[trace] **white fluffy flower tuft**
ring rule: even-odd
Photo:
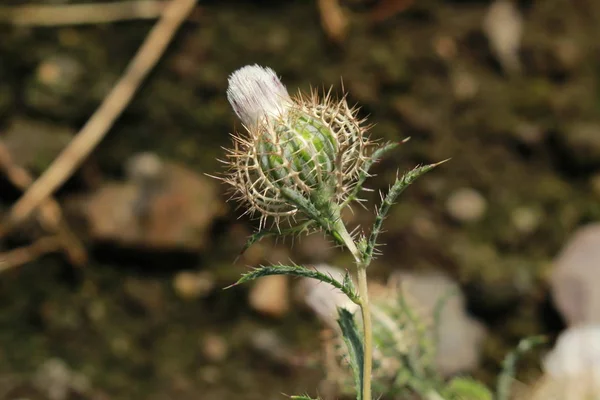
[[[229,78],[229,85],[227,91],[227,97],[235,112],[242,122],[248,127],[254,126],[264,118],[275,117],[285,113],[291,102],[291,100],[286,88],[281,82],[273,70],[256,65],[242,67],[233,73]]]
[[[594,378],[596,382],[600,382],[600,325],[593,325],[591,326],[583,326],[571,328],[561,334],[553,350],[549,353],[544,361],[544,369],[547,374],[555,378],[571,377],[586,374],[591,374]]]

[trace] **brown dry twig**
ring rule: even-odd
[[[7,223],[10,228],[26,218],[67,179],[102,139],[128,104],[144,79],[160,58],[180,25],[187,17],[194,7],[196,0],[172,0],[165,9],[160,19],[151,30],[144,42],[128,66],[124,74],[105,98],[100,106],[75,137],[46,170],[13,206],[10,212]]]
[[[414,0],[381,0],[375,7],[371,12],[369,17],[372,22],[382,22],[404,11],[410,7],[414,2]]]
[[[84,265],[87,261],[87,254],[85,248],[63,219],[61,209],[57,201],[50,197],[45,200],[41,205],[39,211],[38,218],[42,226],[46,231],[56,235],[67,257],[72,264],[78,266]],[[0,142],[0,168],[4,173],[9,181],[16,187],[24,191],[34,182],[33,178],[27,170],[14,163],[9,152],[4,145]],[[0,237],[5,232],[0,227]]]
[[[141,1],[125,1],[113,3],[48,5],[0,6],[0,23],[22,26],[55,26],[108,23],[118,21],[140,19],[153,19],[159,17],[169,2],[162,0],[143,0]]]
[[[343,12],[338,0],[318,0],[318,6],[321,18],[321,23],[325,32],[329,38],[336,43],[340,43],[345,39],[347,31],[348,23],[347,19]]]
[[[12,268],[14,268],[30,262],[45,254],[51,253],[59,250],[62,246],[60,237],[55,236],[47,236],[39,239],[30,245],[22,247],[0,254],[0,274]]]

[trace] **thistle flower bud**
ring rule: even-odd
[[[229,153],[227,162],[231,172],[225,180],[234,187],[234,196],[247,204],[249,214],[258,213],[263,222],[268,217],[273,217],[277,224],[281,218],[295,216],[300,211],[307,213],[309,209],[320,215],[339,215],[339,207],[345,200],[361,174],[364,163],[368,158],[366,152],[369,144],[362,121],[357,118],[357,110],[349,107],[345,99],[333,101],[328,92],[322,100],[314,91],[308,96],[300,94],[292,98],[271,69],[257,66],[246,66],[233,73],[229,79],[228,98],[234,110],[246,127],[246,135],[234,134],[234,147]]]

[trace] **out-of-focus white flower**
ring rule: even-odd
[[[544,369],[547,374],[556,378],[577,376],[583,374],[592,374],[595,381],[600,383],[600,325],[594,325],[571,328],[561,334],[554,348],[547,356],[544,363]]]

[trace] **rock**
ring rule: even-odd
[[[506,73],[513,74],[521,71],[521,64],[519,58],[519,53],[523,31],[523,19],[515,4],[509,0],[496,0],[490,6],[483,22],[483,30],[487,37],[492,51]]]
[[[478,94],[479,90],[479,83],[473,74],[465,71],[458,71],[453,73],[451,77],[451,81],[455,99],[464,102],[471,100]]]
[[[447,277],[440,274],[423,274],[399,273],[395,278],[401,283],[407,297],[408,304],[426,321],[432,321],[439,302],[443,301],[440,311],[439,325],[432,332],[438,339],[435,365],[441,374],[448,376],[465,371],[472,370],[478,366],[485,330],[484,326],[466,313],[464,296],[457,284]]]
[[[274,318],[280,318],[287,314],[290,308],[289,289],[288,277],[283,275],[274,275],[259,278],[251,289],[249,295],[249,302],[251,307],[256,311],[263,315]]]
[[[600,292],[598,288],[600,284],[600,223],[595,223],[579,229],[575,232],[561,251],[554,262],[550,280],[552,297],[559,311],[569,326],[600,323]]]
[[[14,163],[36,174],[43,172],[71,140],[76,132],[67,127],[30,119],[26,119],[17,117],[11,121],[2,138],[2,140],[8,151]]]
[[[594,325],[570,328],[561,334],[554,348],[546,357],[543,364],[544,376],[534,387],[531,394],[526,398],[534,400],[559,399],[585,400],[600,397],[600,325]]]
[[[451,194],[446,203],[447,212],[455,221],[466,223],[479,221],[485,214],[487,207],[487,203],[484,197],[476,190],[469,188],[463,188],[457,190]]]
[[[51,400],[65,400],[70,398],[71,393],[75,393],[81,395],[90,390],[90,384],[86,377],[79,373],[72,371],[64,361],[57,358],[47,360],[41,364],[34,376],[34,385]]]
[[[526,146],[531,147],[541,144],[546,137],[546,133],[542,127],[536,124],[526,121],[519,121],[516,125],[512,133],[514,138],[521,144]]]
[[[455,59],[458,53],[458,47],[456,41],[453,37],[447,36],[440,36],[435,38],[433,42],[433,47],[437,55],[442,59],[446,61],[451,61]]]
[[[525,207],[520,207],[513,210],[511,214],[511,219],[514,226],[520,233],[525,234],[529,234],[534,232],[539,226],[541,222],[542,216],[541,212],[538,209]]]
[[[183,271],[176,274],[173,280],[173,287],[177,295],[184,300],[195,300],[206,296],[212,291],[215,285],[215,279],[212,273],[208,271],[195,272],[187,271]]]
[[[34,74],[28,81],[25,91],[24,100],[25,104],[36,111],[49,115],[62,117],[72,114],[72,108],[79,108],[82,104],[81,98],[78,98],[78,94],[84,94],[81,92],[85,69],[75,58],[67,54],[54,54],[43,60],[38,66]]]
[[[561,73],[569,73],[574,71],[580,66],[583,59],[583,54],[582,50],[578,44],[578,41],[568,38],[562,38],[555,41],[552,51],[554,61],[557,71]]]
[[[600,165],[600,124],[593,122],[578,122],[568,127],[563,131],[559,133],[558,142],[568,159],[580,167],[592,167]]]
[[[338,317],[338,308],[343,307],[354,313],[359,307],[348,299],[349,298],[338,289],[326,283],[310,278],[302,278],[298,283],[295,293],[295,297],[298,301],[316,314],[323,323],[333,330],[339,330],[337,321]],[[342,269],[325,264],[321,264],[313,267],[320,272],[331,276],[342,283],[346,272]]]
[[[94,193],[70,199],[66,207],[69,212],[86,221],[90,238],[95,241],[119,243],[120,246],[150,249],[157,251],[173,250],[186,251],[202,251],[207,247],[210,234],[210,229],[215,218],[223,215],[226,209],[218,193],[215,183],[207,178],[176,164],[165,163],[160,179],[152,180],[148,176],[131,174],[132,181],[124,183],[114,182],[106,183]]]
[[[223,361],[227,358],[229,351],[228,345],[224,338],[220,336],[213,334],[207,334],[203,339],[201,343],[202,348],[202,352],[208,361],[218,363]]]

